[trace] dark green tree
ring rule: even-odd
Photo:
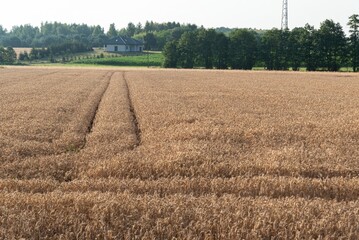
[[[105,34],[104,30],[101,26],[97,25],[97,26],[92,27],[92,33],[89,37],[91,44],[92,47],[101,47],[107,42],[105,41],[109,39],[108,38]]]
[[[207,30],[203,28],[202,28],[198,30],[197,37],[197,42],[198,46],[197,53],[197,59],[199,66],[203,66],[207,69],[212,69],[213,67],[213,49],[214,51],[216,33],[214,29],[211,29]]]
[[[163,65],[163,67],[168,68],[176,68],[177,66],[178,59],[178,55],[177,42],[173,41],[170,41],[164,46],[163,53],[165,59]]]
[[[318,31],[318,38],[319,42],[318,43],[319,51],[320,55],[319,56],[322,63],[322,67],[330,71],[337,71],[340,69],[341,65],[345,60],[346,40],[345,34],[342,27],[339,23],[336,23],[332,20],[326,20],[321,23],[320,29]]]
[[[234,31],[229,34],[230,46],[229,44],[230,52],[230,65],[232,69],[244,69],[248,70],[253,68],[256,60],[257,44],[256,39],[255,32],[247,29],[239,29]]]
[[[290,66],[291,60],[292,58],[290,50],[290,31],[287,29],[283,30],[281,30],[280,33],[281,34],[278,52],[279,61],[279,65],[277,69],[282,70],[288,70]]]
[[[197,47],[196,34],[192,31],[188,31],[190,32],[185,32],[181,37],[178,43],[179,61],[180,66],[183,68],[193,68],[194,66],[195,58],[197,55],[197,51],[195,51],[199,48]]]
[[[18,59],[21,61],[28,61],[29,60],[29,56],[27,51],[22,52],[24,53],[20,53]]]
[[[21,39],[17,37],[10,34],[8,34],[2,38],[2,45],[4,46],[19,47],[23,47],[23,45]]]
[[[2,42],[2,38],[5,37],[7,32],[6,29],[3,28],[1,24],[0,27],[0,46]]]
[[[135,23],[134,25],[131,21],[130,23],[128,23],[126,30],[126,35],[129,37],[133,37],[136,32],[136,28]]]
[[[108,29],[107,35],[109,38],[113,38],[118,36],[117,29],[116,31],[115,25],[113,22],[111,25],[110,23],[109,31]]]
[[[13,48],[11,47],[6,48],[0,47],[0,64],[13,64],[16,60],[17,56]]]
[[[154,25],[153,21],[149,22],[150,21],[146,21],[144,28],[144,30],[146,33],[149,32],[153,32],[154,30],[154,26],[152,25]]]
[[[154,34],[150,32],[149,32],[144,36],[145,48],[147,50],[153,50],[157,48],[157,42],[156,38]]]
[[[218,69],[227,69],[228,67],[229,44],[229,39],[222,33],[217,33],[215,37],[215,42],[213,48],[213,59],[214,67]]]
[[[104,29],[99,25],[95,26],[94,25],[91,35],[94,37],[96,37],[104,35]]]
[[[302,33],[303,35],[301,38],[301,43],[303,50],[303,61],[307,71],[314,71],[318,68],[320,64],[319,53],[319,45],[318,47],[319,38],[318,31],[312,26],[308,24],[306,24]]]
[[[5,59],[6,51],[3,47],[0,46],[0,65],[1,65],[5,64],[5,60],[3,59]]]
[[[261,60],[265,65],[267,69],[272,70],[286,70],[290,67],[291,61],[290,32],[289,30],[281,30],[274,28],[274,29],[264,32],[261,38],[260,44],[261,48],[259,55],[261,56]]]
[[[356,72],[358,71],[359,61],[359,15],[357,14],[355,14],[351,16],[350,15],[348,25],[350,28],[349,33],[350,31],[350,36],[349,38],[350,44],[349,48],[351,60],[351,64],[354,72]]]
[[[143,32],[143,28],[141,23],[140,22],[136,25],[136,29],[135,34],[139,34],[139,33]]]
[[[294,28],[290,33],[288,40],[289,44],[288,45],[288,49],[290,57],[289,59],[290,61],[290,65],[294,71],[298,71],[299,69],[302,65],[304,61],[304,45],[306,40],[305,38],[306,34],[306,30],[303,28]]]
[[[171,31],[169,30],[165,30],[163,31],[153,32],[154,36],[156,40],[156,49],[158,50],[162,50],[167,42],[174,40],[171,37]]]
[[[10,34],[11,37],[15,37],[21,40],[21,44],[23,47],[30,46],[32,43],[33,39],[37,36],[38,36],[40,31],[38,27],[34,27],[28,24],[24,25],[16,26],[14,26],[11,31]]]
[[[184,29],[179,27],[172,29],[171,34],[171,39],[177,41],[178,41],[184,32]]]
[[[274,27],[274,29],[266,31],[263,35],[261,41],[261,57],[265,65],[268,70],[278,70],[282,69],[281,60],[282,56],[280,54],[282,53],[278,50],[280,49],[281,35],[281,30],[275,29]]]
[[[8,64],[12,64],[16,61],[17,57],[17,55],[15,51],[12,47],[7,47],[6,52],[6,61]]]

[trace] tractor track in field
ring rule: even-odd
[[[80,131],[82,136],[72,145],[66,146],[61,146],[61,149],[56,150],[50,149],[50,151],[43,152],[34,154],[28,154],[22,157],[23,158],[54,157],[60,156],[64,154],[70,154],[72,155],[85,150],[88,141],[88,137],[93,130],[95,124],[95,120],[99,110],[99,108],[103,98],[109,87],[112,77],[115,73],[114,71],[110,71],[101,78],[105,83],[97,90],[93,91],[92,96],[90,93],[88,100],[94,100],[93,102],[89,101],[85,102],[84,106],[84,112],[80,116],[80,121],[79,125],[72,127],[75,128],[71,130],[70,133]],[[7,163],[10,164],[14,161],[10,157]],[[57,74],[53,72],[45,75]],[[62,135],[60,138],[55,140],[61,141]],[[83,126],[80,124],[83,123]]]
[[[94,109],[94,111],[91,115],[91,119],[89,123],[88,128],[84,137],[83,144],[77,148],[77,151],[83,151],[88,144],[89,139],[88,138],[90,134],[94,131],[96,119],[98,114],[99,114],[100,108],[103,103],[104,97],[108,91],[109,87],[110,87],[113,76],[117,73],[122,74],[122,78],[124,85],[124,98],[127,99],[128,105],[128,109],[130,117],[130,124],[132,125],[132,129],[135,136],[135,140],[134,144],[130,148],[130,150],[134,150],[142,144],[141,134],[141,130],[134,105],[127,79],[126,78],[126,71],[115,71],[113,72],[109,72],[105,78],[105,79],[109,79],[108,80],[107,84],[99,99],[100,99]]]
[[[99,109],[101,103],[103,98],[106,93],[108,89],[112,78],[115,73],[116,72],[109,72],[105,78],[106,79],[108,79],[106,85],[106,86],[100,96],[99,100],[96,105],[93,113],[91,116],[86,133],[84,137],[83,143],[78,149],[78,150],[82,150],[86,147],[88,139],[87,141],[87,139],[89,134],[93,132],[94,125]]]
[[[79,124],[72,128],[75,129],[70,130],[70,134],[80,131],[82,136],[76,142],[72,143],[67,146],[62,146],[61,149],[55,150],[52,152],[42,153],[34,155],[24,156],[24,158],[45,157],[53,156],[54,157],[60,156],[64,154],[76,155],[77,153],[85,151],[89,143],[89,137],[93,132],[96,125],[96,119],[99,113],[102,102],[103,103],[105,94],[108,92],[110,84],[113,79],[113,76],[117,73],[122,74],[123,83],[124,83],[123,87],[124,89],[123,93],[128,102],[128,109],[130,118],[130,122],[129,122],[132,126],[132,131],[134,135],[134,143],[128,150],[134,150],[142,144],[141,133],[141,129],[133,102],[133,100],[129,86],[128,81],[126,78],[126,72],[122,71],[109,71],[103,78],[104,84],[97,90],[91,95],[87,101],[84,106],[84,112],[80,114],[80,120]],[[44,75],[46,76],[56,74],[55,71]],[[60,139],[61,142],[61,136]]]
[[[37,157],[42,156],[44,157],[49,156],[59,156],[66,153],[75,154],[85,150],[89,140],[89,135],[94,131],[96,119],[97,116],[104,97],[109,88],[110,84],[115,73],[121,73],[121,71],[110,71],[102,78],[106,83],[98,93],[96,100],[93,104],[90,104],[85,107],[86,108],[85,112],[81,118],[86,122],[84,127],[82,139],[74,146],[68,149],[64,149],[57,152],[50,153],[46,154],[37,155]],[[133,131],[135,135],[135,144],[130,148],[133,150],[141,145],[141,130],[138,121],[136,113],[128,84],[128,80],[126,79],[125,72],[122,72],[125,90],[125,98],[128,98],[129,109]],[[35,157],[34,155],[29,157]]]
[[[128,100],[129,104],[129,108],[132,120],[134,130],[136,137],[136,142],[132,149],[133,150],[141,145],[142,141],[141,134],[142,134],[139,122],[137,116],[136,111],[134,107],[133,101],[126,76],[126,72],[121,73],[125,83],[125,84],[127,96],[126,96]]]

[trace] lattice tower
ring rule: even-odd
[[[284,30],[288,30],[288,0],[283,0],[282,10],[282,14],[281,29]]]

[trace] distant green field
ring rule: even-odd
[[[164,58],[162,53],[149,53],[151,54],[146,54],[131,56],[132,55],[126,56],[120,56],[112,57],[98,58],[84,59],[72,61],[71,63],[76,64],[96,65],[119,66],[127,66],[144,67],[148,66],[153,67],[161,67],[163,62]]]

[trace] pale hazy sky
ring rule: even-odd
[[[140,22],[144,24],[146,20],[152,20],[156,22],[163,22],[174,21],[182,23],[192,23],[206,27],[230,27],[268,29],[275,27],[280,28],[282,0],[186,0],[176,1],[154,0],[150,1],[140,0],[128,1],[114,0],[88,1],[80,0],[62,0],[58,1],[44,0],[3,0],[0,4],[0,25],[10,30],[13,25],[30,24],[37,26],[46,21],[52,22],[56,21],[66,23],[85,23],[91,25],[101,25],[107,30],[110,23],[115,23],[117,28],[125,27],[129,21],[136,23]],[[320,23],[326,19],[332,19],[336,22],[340,22],[345,29],[349,16],[355,13],[359,15],[359,0],[289,0],[289,28],[305,26],[306,22],[319,28]]]

